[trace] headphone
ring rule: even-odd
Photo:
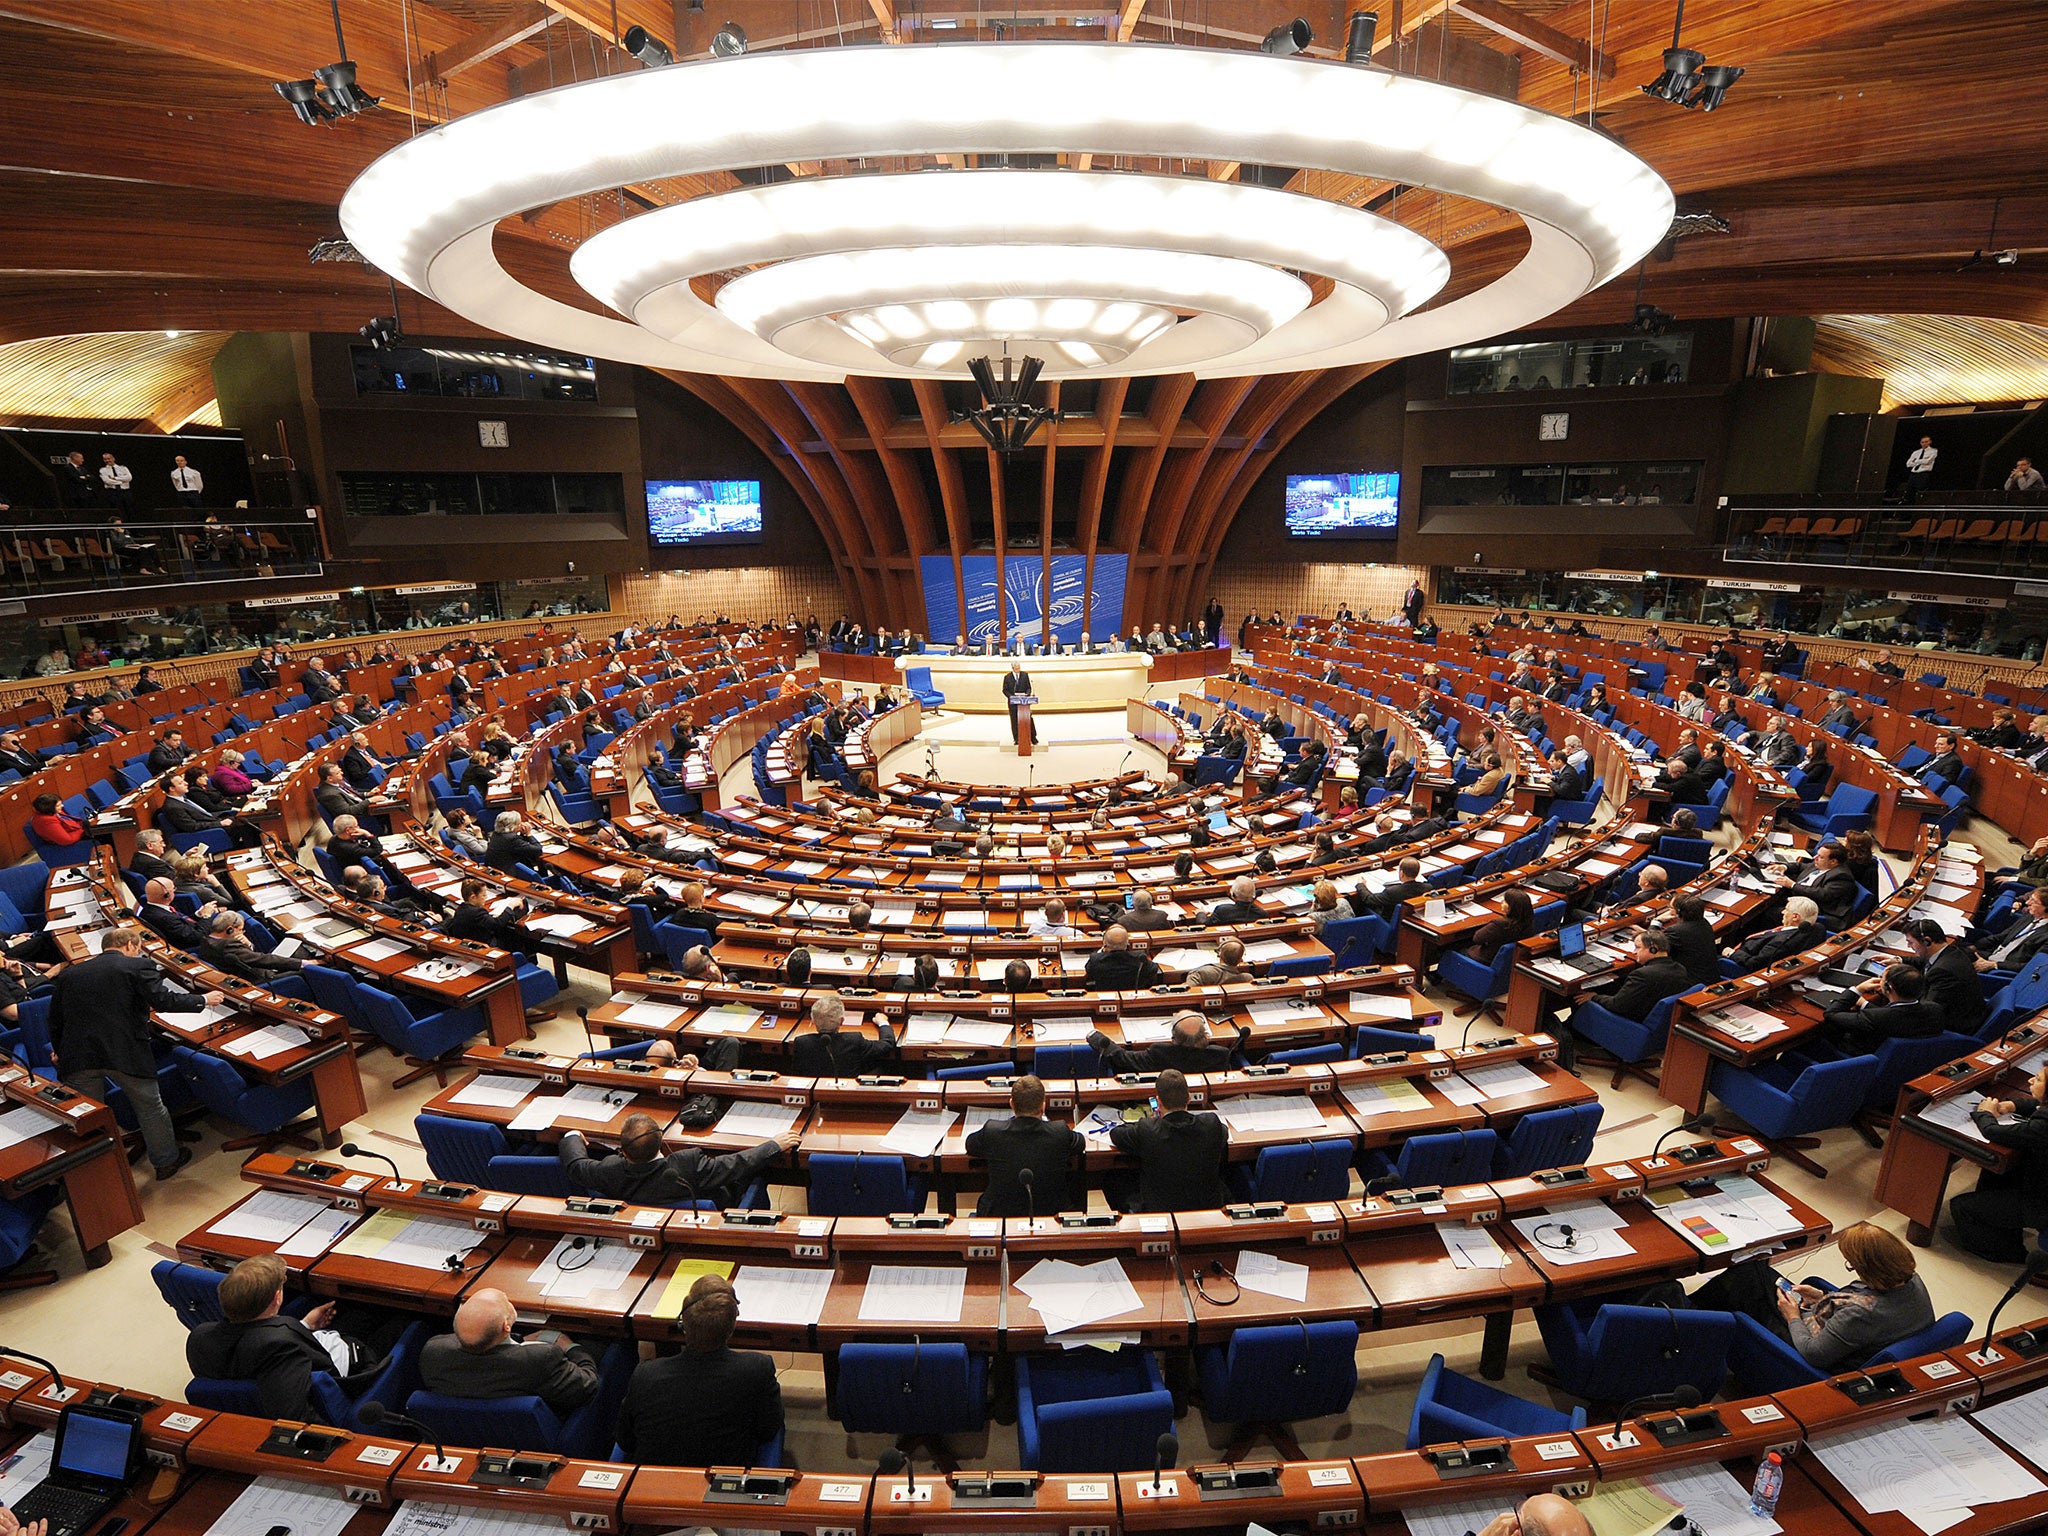
[[[1226,1268],[1221,1260],[1213,1259],[1193,1274],[1193,1283],[1199,1297],[1213,1306],[1224,1307],[1235,1305],[1242,1298],[1242,1290],[1234,1274]],[[1207,1282],[1213,1279],[1228,1282],[1232,1294],[1226,1298],[1211,1295],[1207,1287]]]
[[[570,1238],[567,1250],[556,1252],[554,1259],[557,1269],[565,1273],[574,1272],[594,1262],[603,1239],[577,1235]],[[586,1255],[577,1263],[570,1263],[566,1260],[573,1254],[586,1250]]]
[[[1540,1247],[1556,1252],[1567,1252],[1576,1250],[1579,1244],[1579,1230],[1567,1223],[1544,1222],[1533,1228],[1531,1235]],[[1561,1241],[1544,1237],[1547,1231],[1554,1231],[1561,1237]]]

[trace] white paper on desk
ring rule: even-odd
[[[1959,909],[1937,902],[1920,901],[1907,914],[1913,918],[1927,918],[1939,924],[1950,937],[1961,937],[1971,926],[1969,916]]]
[[[2048,1388],[2041,1388],[1990,1407],[1971,1411],[1969,1418],[2037,1464],[2048,1458]]]
[[[1471,1107],[1483,1103],[1488,1096],[1484,1089],[1468,1081],[1463,1077],[1455,1074],[1448,1078],[1436,1081],[1432,1085],[1451,1104],[1461,1107]]]
[[[1262,963],[1289,958],[1295,952],[1293,946],[1285,940],[1261,940],[1245,947],[1246,960],[1254,963]]]
[[[671,1027],[679,1023],[687,1012],[686,1008],[661,1003],[641,1002],[632,1004],[623,1010],[619,1017],[621,1022],[650,1027],[662,1028]]]
[[[1409,1536],[1466,1536],[1484,1529],[1496,1516],[1511,1511],[1519,1502],[1519,1495],[1504,1493],[1490,1498],[1472,1499],[1407,1509],[1402,1514]]]
[[[0,1502],[10,1506],[48,1475],[53,1461],[54,1431],[42,1431],[31,1437],[13,1453],[14,1459],[0,1474]]]
[[[621,1243],[607,1245],[600,1239],[563,1236],[528,1276],[547,1297],[565,1299],[585,1298],[594,1293],[619,1289],[633,1272],[640,1251]]]
[[[1456,1075],[1480,1090],[1487,1099],[1496,1099],[1539,1090],[1545,1087],[1544,1079],[1517,1060],[1483,1067],[1462,1070]]]
[[[1961,1473],[1942,1457],[1933,1438],[1924,1432],[1933,1421],[1925,1423],[1889,1423],[1809,1438],[1809,1447],[1854,1501],[1871,1514],[1916,1509],[1929,1510],[1966,1508],[1980,1494]]]
[[[818,1322],[833,1281],[832,1269],[799,1269],[757,1265],[742,1265],[733,1276],[733,1285],[738,1298],[740,1321],[769,1324],[811,1326]]]
[[[310,1043],[312,1036],[301,1028],[288,1024],[274,1024],[242,1035],[221,1045],[225,1053],[260,1061],[300,1048]]]
[[[882,1145],[894,1152],[913,1157],[929,1157],[959,1117],[956,1113],[942,1109],[934,1111],[912,1109],[904,1112],[882,1140]]]
[[[1973,1491],[1972,1505],[2004,1502],[2048,1491],[2048,1485],[1984,1434],[1981,1429],[1962,1416],[1929,1420],[1913,1426],[1921,1431],[1931,1450],[1945,1465],[1957,1472]]]
[[[1275,1094],[1271,1095],[1245,1095],[1217,1101],[1214,1107],[1232,1131],[1243,1133],[1301,1130],[1318,1132],[1326,1129],[1326,1122],[1320,1110],[1306,1094]]]
[[[559,1536],[564,1526],[560,1514],[541,1514],[503,1508],[499,1505],[471,1507],[406,1499],[385,1528],[385,1536]]]
[[[1637,1252],[1617,1229],[1626,1225],[1626,1219],[1602,1204],[1593,1203],[1571,1206],[1515,1219],[1513,1227],[1527,1239],[1533,1255],[1552,1265],[1561,1267],[1631,1255]],[[1572,1226],[1571,1246],[1566,1247],[1562,1227]],[[1544,1233],[1540,1239],[1536,1234],[1540,1227]]]
[[[1164,1014],[1148,1016],[1127,1016],[1118,1020],[1126,1045],[1141,1046],[1166,1042],[1171,1036],[1171,1016]]]
[[[1345,1005],[1353,1017],[1371,1019],[1410,1020],[1414,1019],[1417,997],[1408,993],[1378,993],[1352,992],[1345,1000]]]
[[[756,915],[767,916],[776,915],[785,904],[774,897],[750,892],[726,892],[721,898],[725,903]]]
[[[408,952],[405,944],[387,938],[374,938],[369,942],[361,944],[349,951],[351,957],[366,962],[378,962]]]
[[[969,1135],[990,1123],[1011,1118],[1011,1112],[1007,1107],[985,1106],[972,1106],[965,1109],[961,1129],[963,1136]]]
[[[1034,1041],[1039,1044],[1058,1043],[1083,1043],[1094,1028],[1092,1018],[1084,1016],[1060,1016],[1039,1018],[1032,1021]]]
[[[552,1128],[560,1117],[565,1102],[560,1096],[535,1096],[527,1099],[519,1108],[513,1119],[507,1124],[506,1129],[513,1131],[536,1131]]]
[[[421,1216],[412,1218],[374,1255],[380,1260],[436,1271],[446,1270],[450,1257],[466,1256],[484,1241],[484,1235],[476,1231],[468,1222],[439,1217]]]
[[[274,1249],[278,1255],[289,1257],[313,1257],[323,1253],[359,1219],[359,1214],[337,1207],[329,1207],[316,1215],[289,1238]]]
[[[633,1102],[634,1094],[629,1090],[611,1086],[580,1084],[569,1088],[562,1098],[556,1112],[558,1120],[565,1118],[600,1124],[607,1122],[621,1109]]]
[[[1043,1259],[1014,1283],[1031,1301],[1049,1335],[1085,1327],[1138,1309],[1142,1304],[1119,1260],[1111,1258],[1087,1265],[1076,1265],[1064,1260]]]
[[[329,1208],[325,1200],[304,1194],[268,1190],[258,1192],[236,1208],[224,1214],[207,1229],[219,1235],[276,1244],[288,1239],[308,1221]]]
[[[1975,1142],[1989,1145],[1987,1139],[1972,1118],[1974,1107],[1981,1095],[1971,1090],[1929,1103],[1916,1112],[1914,1117],[1929,1124],[1941,1127]]]
[[[1427,1110],[1431,1107],[1430,1100],[1412,1081],[1405,1079],[1391,1079],[1347,1085],[1343,1091],[1348,1106],[1354,1114],[1363,1117],[1391,1113],[1403,1113]]]
[[[947,1032],[947,1041],[988,1046],[1003,1046],[1009,1043],[1011,1027],[1008,1023],[968,1020],[955,1020]]]
[[[358,1508],[340,1488],[260,1476],[251,1482],[207,1529],[203,1536],[264,1536],[267,1531],[283,1528],[295,1536],[337,1536]]]
[[[1435,1227],[1455,1267],[1459,1269],[1502,1269],[1507,1264],[1507,1255],[1484,1228],[1439,1222]]]
[[[50,1114],[33,1105],[22,1105],[0,1114],[0,1148],[10,1147],[63,1128],[68,1124],[62,1117]]]
[[[1697,1466],[1654,1475],[1646,1480],[1653,1489],[1678,1505],[1706,1536],[1780,1536],[1784,1528],[1773,1519],[1749,1513],[1750,1490],[1716,1461]]]
[[[902,1040],[905,1045],[935,1044],[945,1040],[952,1020],[950,1015],[914,1014],[906,1019]]]
[[[862,1321],[891,1321],[957,1325],[962,1318],[967,1270],[960,1266],[902,1266],[877,1264],[870,1268],[858,1314]]]
[[[1239,1252],[1235,1269],[1235,1277],[1240,1288],[1297,1302],[1306,1302],[1310,1271],[1308,1266],[1280,1258],[1258,1249],[1246,1249]]]
[[[1936,878],[1926,889],[1926,896],[1932,899],[1952,903],[1974,898],[1976,894],[1974,885],[1951,883]]]
[[[1171,971],[1191,971],[1205,965],[1220,963],[1216,950],[1188,947],[1176,947],[1162,952],[1155,958],[1162,968]]]
[[[532,930],[566,938],[588,930],[595,926],[590,920],[574,913],[552,913],[528,919],[526,926]]]
[[[751,1136],[761,1140],[771,1139],[793,1127],[802,1111],[801,1107],[774,1102],[739,1100],[730,1104],[715,1126],[720,1133]]]
[[[1320,1002],[1298,997],[1253,1001],[1247,1007],[1255,1022],[1274,1024],[1297,1018],[1323,1019],[1327,1017]]]
[[[540,1077],[516,1077],[507,1071],[481,1071],[449,1100],[452,1104],[493,1104],[506,1111],[522,1101],[542,1084]]]

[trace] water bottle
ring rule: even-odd
[[[1782,1491],[1784,1475],[1781,1455],[1773,1450],[1759,1463],[1754,1479],[1749,1507],[1752,1515],[1764,1518],[1773,1516]]]

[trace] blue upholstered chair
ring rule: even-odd
[[[211,1114],[249,1129],[256,1134],[223,1141],[223,1150],[259,1149],[268,1152],[283,1142],[310,1150],[316,1146],[317,1123],[298,1119],[314,1108],[314,1094],[310,1077],[277,1086],[249,1081],[235,1065],[221,1056],[180,1045],[172,1047],[171,1058],[192,1094]]]
[[[1294,1323],[1236,1328],[1227,1344],[1206,1345],[1196,1349],[1196,1367],[1208,1421],[1233,1425],[1232,1446],[1226,1458],[1235,1461],[1256,1435],[1263,1433],[1290,1459],[1300,1459],[1301,1448],[1285,1425],[1347,1412],[1357,1385],[1356,1353],[1359,1331],[1356,1321],[1340,1320],[1301,1324]]]
[[[885,1155],[819,1153],[808,1159],[809,1188],[807,1206],[811,1214],[831,1216],[883,1216],[896,1213],[918,1213],[925,1207],[928,1191],[926,1181],[909,1173],[903,1157]]]
[[[1461,1018],[1483,1015],[1498,1022],[1502,1017],[1502,1005],[1507,993],[1518,945],[1510,943],[1501,946],[1490,964],[1484,964],[1457,950],[1446,950],[1438,961],[1437,977],[1441,983],[1473,1001],[1473,1006],[1457,1009],[1454,1016]]]
[[[638,1354],[631,1342],[613,1342],[598,1361],[598,1387],[590,1400],[567,1415],[560,1415],[536,1395],[488,1399],[461,1398],[419,1389],[411,1392],[403,1409],[448,1443],[600,1459],[611,1445],[619,1409]]]
[[[1598,1101],[1525,1114],[1497,1149],[1491,1172],[1494,1179],[1520,1178],[1541,1170],[1583,1165],[1590,1154],[1602,1119],[1603,1107]]]
[[[1389,1181],[1383,1187],[1402,1188],[1447,1187],[1486,1181],[1490,1176],[1499,1138],[1493,1130],[1484,1129],[1413,1136],[1401,1145],[1398,1156],[1391,1158],[1382,1150],[1364,1152],[1358,1165],[1367,1182]]]
[[[1325,1138],[1265,1147],[1259,1152],[1250,1175],[1247,1196],[1254,1201],[1284,1201],[1291,1204],[1340,1200],[1348,1192],[1350,1171],[1356,1148],[1351,1138]]]
[[[1125,1348],[1112,1353],[1083,1349],[1052,1355],[1020,1354],[1016,1366],[1020,1457],[1025,1467],[1046,1472],[1113,1472],[1151,1469],[1159,1436],[1172,1430],[1175,1406],[1151,1350]]]
[[[935,1441],[951,1434],[979,1434],[987,1424],[987,1356],[972,1352],[960,1343],[859,1343],[842,1346],[836,1357],[838,1419],[849,1433],[882,1432],[910,1441]]]
[[[1571,1015],[1566,1025],[1573,1035],[1593,1043],[1616,1062],[1611,1087],[1619,1087],[1625,1076],[1633,1074],[1652,1081],[1644,1064],[1661,1056],[1668,1039],[1670,1022],[1676,1000],[1676,996],[1655,1002],[1640,1023],[1610,1011],[1594,998],[1581,1003]]]
[[[1880,1066],[1876,1055],[1862,1055],[1827,1061],[1810,1061],[1794,1052],[1767,1064],[1745,1070],[1728,1063],[1716,1064],[1709,1079],[1712,1091],[1765,1141],[1774,1153],[1822,1179],[1828,1171],[1804,1152],[1818,1144],[1812,1133],[1849,1123],[1861,1111]]]
[[[1737,1328],[1728,1355],[1728,1365],[1741,1391],[1748,1395],[1772,1394],[1825,1380],[1829,1374],[1880,1367],[1957,1347],[1969,1337],[1973,1324],[1967,1313],[1951,1312],[1936,1319],[1929,1327],[1863,1358],[1843,1362],[1836,1373],[1824,1373],[1809,1365],[1799,1351],[1765,1324],[1743,1313],[1732,1314]],[[1823,1289],[1835,1289],[1831,1284],[1809,1276],[1804,1283]]]
[[[1433,1355],[1416,1396],[1405,1446],[1411,1450],[1437,1444],[1543,1434],[1564,1434],[1585,1426],[1587,1419],[1585,1407],[1575,1407],[1569,1414],[1524,1400],[1448,1368],[1442,1354]]]
[[[1594,1299],[1536,1306],[1535,1315],[1560,1390],[1593,1403],[1613,1404],[1690,1385],[1706,1400],[1716,1395],[1727,1372],[1727,1358],[1734,1339],[1735,1319],[1730,1313],[1610,1304]]]

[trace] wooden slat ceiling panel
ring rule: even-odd
[[[1935,315],[1826,315],[1817,319],[1813,365],[1825,371],[1886,379],[1883,404],[1887,411],[1901,406],[2035,400],[2048,397],[2048,327],[2024,323]]]
[[[173,337],[153,330],[48,337],[0,346],[0,424],[29,420],[71,419],[118,423],[148,422],[167,432],[197,420],[193,407],[219,421],[212,383],[212,361],[231,333],[223,331],[192,332]]]

